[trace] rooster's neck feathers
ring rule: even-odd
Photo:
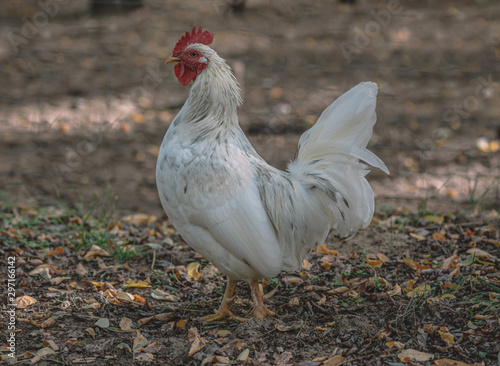
[[[186,112],[185,118],[187,123],[207,124],[207,127],[214,127],[217,120],[217,127],[232,127],[238,123],[237,112],[237,108],[242,102],[239,85],[231,69],[224,60],[216,52],[206,45],[196,44],[189,47],[194,47],[200,51],[208,60],[208,66],[196,79],[191,89],[189,97],[186,103],[189,107]]]

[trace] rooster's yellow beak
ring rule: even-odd
[[[175,57],[171,56],[167,58],[165,62],[166,63],[172,63],[181,61],[181,59],[177,57]]]

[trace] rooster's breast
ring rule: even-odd
[[[169,218],[187,243],[229,276],[234,279],[252,280],[257,278],[274,276],[281,270],[283,257],[274,229],[261,202],[251,155],[241,149],[237,144],[225,143],[184,143],[173,140],[162,143],[157,166],[157,183],[161,202]]]

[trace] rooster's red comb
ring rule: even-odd
[[[213,42],[214,34],[209,31],[202,31],[202,27],[200,25],[198,31],[196,31],[196,26],[194,26],[191,34],[187,31],[176,44],[173,51],[173,55],[175,56],[181,53],[187,45],[197,43],[208,45]]]

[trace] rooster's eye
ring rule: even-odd
[[[192,57],[194,57],[198,54],[197,53],[193,51],[193,52],[190,53],[191,58]]]

